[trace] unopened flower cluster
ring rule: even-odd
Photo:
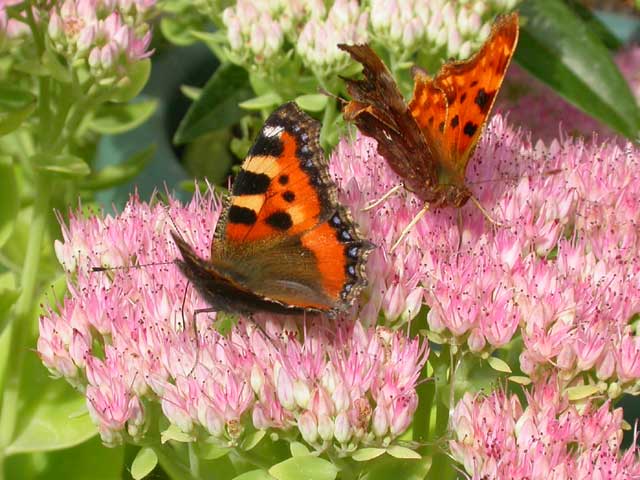
[[[438,59],[454,57],[465,58],[488,36],[494,14],[507,11],[516,4],[511,0],[496,0],[476,2],[458,2],[443,0],[412,0],[405,2],[394,0],[373,0],[361,2],[354,0],[336,0],[325,7],[325,2],[317,0],[280,0],[273,2],[251,2],[247,0],[238,0],[235,5],[225,9],[220,15],[226,30],[229,58],[236,63],[253,68],[295,52],[306,66],[322,78],[345,69],[349,63],[348,55],[335,47],[339,43],[356,43],[373,42],[392,52],[397,61],[406,61],[417,47]]]
[[[147,22],[155,5],[155,0],[66,0],[54,6],[49,13],[48,24],[48,34],[54,48],[67,59],[68,63],[87,65],[92,76],[103,80],[123,78],[130,64],[150,56],[149,46],[151,39],[151,31]]]
[[[516,395],[498,391],[486,396],[481,396],[467,393],[455,408],[451,422],[454,438],[450,443],[452,456],[461,463],[471,479],[578,479],[594,478],[624,480],[640,478],[640,465],[637,448],[633,446],[621,455],[620,448],[622,440],[623,413],[621,408],[612,408],[609,401],[599,406],[592,402],[577,406],[570,403],[560,390],[557,379],[552,376],[534,387],[526,396],[526,407]]]
[[[64,241],[56,243],[57,255],[68,274],[69,295],[41,318],[38,351],[45,365],[56,375],[63,377],[86,395],[88,408],[106,444],[142,438],[152,420],[143,405],[158,401],[168,421],[192,439],[206,438],[223,446],[238,446],[246,433],[258,430],[297,431],[310,446],[322,451],[330,448],[346,454],[362,444],[386,446],[407,429],[417,406],[416,382],[428,354],[427,344],[381,327],[364,327],[351,315],[337,320],[257,316],[250,321],[241,320],[226,337],[214,330],[215,315],[196,315],[197,326],[193,324],[194,310],[205,306],[174,264],[96,272],[91,268],[100,265],[116,266],[165,262],[179,257],[169,232],[175,228],[206,258],[221,205],[211,192],[204,196],[196,195],[190,204],[148,205],[133,197],[122,213],[116,216],[95,215],[85,219],[73,214],[63,232]]]
[[[439,209],[426,214],[392,253],[389,249],[409,221],[424,207],[413,194],[403,191],[376,208],[363,212],[363,208],[401,181],[376,152],[375,142],[365,137],[339,144],[331,166],[344,202],[350,205],[357,222],[378,248],[371,253],[367,269],[370,285],[364,295],[363,322],[378,322],[380,311],[386,323],[406,322],[415,317],[424,303],[429,306],[427,321],[431,339],[485,357],[521,335],[524,346],[519,358],[522,371],[535,379],[549,370],[560,370],[562,378],[569,380],[583,374],[597,391],[615,398],[623,392],[637,392],[640,378],[640,340],[631,321],[640,310],[640,178],[640,152],[630,144],[624,146],[568,140],[532,146],[527,135],[511,130],[499,115],[494,117],[470,164],[467,177],[474,194],[492,218],[490,222],[471,201],[461,209]]]

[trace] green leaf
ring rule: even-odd
[[[593,31],[609,50],[617,50],[623,46],[618,39],[596,15],[588,8],[576,0],[565,0],[568,6],[585,24],[589,30]]]
[[[37,170],[66,177],[83,177],[90,174],[91,170],[88,164],[80,158],[69,154],[62,154],[51,157],[45,154],[37,154],[30,158]]]
[[[441,334],[431,330],[420,330],[420,333],[424,336],[425,336],[432,342],[441,345],[446,343],[446,340]]]
[[[321,458],[310,456],[299,456],[290,458],[271,467],[268,472],[272,476],[279,480],[298,480],[302,479],[309,480],[332,480],[336,478],[338,472],[338,468],[330,462]]]
[[[124,458],[124,447],[107,448],[101,443],[100,439],[96,437],[75,447],[45,453],[14,455],[6,460],[5,478],[37,480],[67,479],[80,480],[120,480],[129,476],[123,476]]]
[[[202,94],[203,89],[201,88],[195,87],[188,85],[181,85],[180,89],[182,94],[189,99],[193,101],[197,101]]]
[[[371,460],[376,458],[380,456],[386,452],[386,450],[381,448],[362,448],[352,453],[352,459],[355,461],[362,462]]]
[[[257,110],[270,109],[275,106],[280,105],[283,101],[281,96],[274,92],[272,92],[244,101],[239,104],[240,107],[247,110]]]
[[[158,458],[153,449],[146,447],[142,447],[138,452],[131,466],[131,475],[134,480],[139,480],[145,477],[154,470],[158,463]]]
[[[171,424],[167,429],[161,432],[161,443],[165,443],[172,440],[179,442],[184,443],[195,441],[195,438],[191,435],[187,433],[183,432],[175,425]]]
[[[290,446],[290,450],[292,457],[301,456],[306,456],[310,455],[310,451],[309,450],[305,445],[300,442],[291,442]]]
[[[246,451],[248,451],[252,449],[263,439],[266,434],[266,430],[259,430],[247,435],[243,440],[241,448]]]
[[[151,72],[151,63],[150,58],[135,62],[129,69],[128,74],[124,81],[121,82],[112,95],[110,99],[115,102],[128,102],[137,96],[143,89],[147,82]]]
[[[421,455],[415,451],[408,448],[397,445],[391,445],[387,450],[388,454],[395,458],[402,459],[422,459]]]
[[[0,90],[0,136],[5,135],[20,127],[25,120],[30,117],[37,105],[36,99],[22,90],[8,88]],[[9,98],[13,91],[18,95],[14,98]]]
[[[109,165],[91,175],[83,181],[81,187],[87,190],[97,190],[109,188],[125,183],[135,177],[149,164],[155,153],[156,147],[152,145],[133,155],[123,163],[113,165]]]
[[[182,46],[187,46],[192,44],[195,42],[195,38],[190,33],[192,27],[189,23],[182,21],[181,16],[163,16],[160,22],[160,29],[165,38],[175,45]]]
[[[561,0],[526,0],[521,5],[522,25],[519,43],[515,58],[521,66],[538,78],[549,85],[559,94],[582,110],[619,132],[632,139],[636,139],[640,130],[640,111],[627,83],[614,63],[608,51],[595,34]]]
[[[19,198],[17,188],[17,181],[13,164],[10,157],[4,156],[0,156],[0,249],[10,237],[14,229],[19,207]],[[0,302],[0,315],[2,311],[1,302]]]
[[[426,478],[431,467],[432,459],[429,457],[423,457],[419,460],[409,461],[398,459],[388,456],[383,456],[374,460],[369,464],[367,464],[367,473],[363,476],[363,480],[387,480],[391,479],[414,480],[422,480]]]
[[[4,289],[0,288],[0,332],[3,332],[10,318],[9,312],[10,310],[17,300],[19,296],[19,290],[15,289]]]
[[[233,478],[232,480],[271,480],[275,479],[264,470],[251,470],[253,471],[246,472],[240,475]]]
[[[296,97],[295,101],[300,107],[303,110],[311,112],[319,112],[323,110],[326,106],[328,101],[328,97],[323,94],[307,94]]]
[[[529,377],[523,376],[510,376],[509,375],[508,380],[520,385],[526,386],[532,383],[531,379]]]
[[[89,124],[89,126],[93,131],[103,134],[119,134],[134,129],[151,117],[158,107],[158,101],[153,99],[127,104],[121,104],[110,103],[102,105]]]
[[[601,392],[600,388],[596,385],[581,385],[583,386],[568,387],[566,391],[569,401],[576,401],[584,399]]]
[[[77,445],[96,435],[97,431],[86,409],[86,398],[74,389],[62,379],[52,379],[36,355],[32,354],[26,357],[24,375],[25,381],[21,387],[21,414],[13,440],[6,450],[7,455],[12,455],[29,452],[39,452],[66,448]]]
[[[220,446],[220,445],[203,442],[198,442],[194,445],[196,445],[197,453],[198,457],[207,460],[213,460],[224,457],[230,453],[232,449],[229,447]]]
[[[57,55],[53,52],[49,50],[45,50],[42,57],[42,64],[51,77],[58,81],[62,83],[71,83],[71,75],[67,66],[62,64],[59,59]]]
[[[37,99],[34,94],[27,90],[4,84],[0,84],[0,109],[5,110],[14,110],[35,103]]]
[[[491,368],[499,372],[506,373],[512,373],[510,366],[503,360],[497,357],[490,356],[487,361]]]
[[[229,127],[238,121],[245,114],[237,104],[249,98],[253,95],[246,70],[233,64],[224,64],[219,67],[206,84],[198,100],[194,102],[180,124],[174,138],[175,144],[182,144],[193,140],[199,136],[211,131]]]

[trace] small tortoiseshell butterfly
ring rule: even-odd
[[[352,304],[365,284],[364,266],[371,244],[362,238],[347,209],[338,202],[336,187],[329,174],[327,161],[319,143],[320,124],[304,113],[293,103],[287,103],[276,110],[266,121],[233,184],[231,195],[217,224],[211,246],[211,257],[207,260],[199,257],[187,243],[177,235],[172,235],[184,259],[177,261],[180,269],[214,310],[238,313],[265,311],[277,313],[328,312],[343,310]]]
[[[352,100],[347,103],[343,113],[345,119],[354,122],[364,134],[374,138],[378,144],[378,153],[386,159],[389,165],[402,179],[405,187],[414,193],[428,205],[461,207],[473,196],[464,182],[467,165],[482,132],[516,47],[518,36],[518,14],[514,13],[499,18],[495,23],[488,39],[477,53],[467,60],[445,63],[433,79],[420,69],[414,69],[414,91],[412,101],[407,105],[390,72],[369,45],[338,45],[363,66],[364,80],[345,80]]]

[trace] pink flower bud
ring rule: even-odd
[[[308,385],[306,383],[299,380],[295,380],[293,388],[293,395],[296,403],[300,408],[305,409],[307,408],[311,395]]]
[[[336,440],[340,443],[346,443],[351,438],[352,434],[352,429],[348,419],[348,416],[346,412],[342,412],[337,415],[335,419],[334,436]]]
[[[325,415],[320,415],[318,418],[318,433],[321,438],[325,441],[329,441],[333,438],[334,434],[334,423],[329,416]]]
[[[386,410],[379,405],[373,410],[372,427],[374,434],[378,437],[384,437],[388,430],[389,426],[389,422],[387,418]]]
[[[295,402],[293,384],[293,380],[287,371],[283,368],[281,368],[277,376],[277,393],[280,404],[287,410],[292,410],[296,407]]]
[[[315,416],[311,412],[307,411],[302,414],[298,420],[298,427],[303,438],[306,442],[310,444],[314,444],[318,438],[318,427]]]
[[[62,21],[58,15],[54,9],[49,20],[48,28],[48,32],[49,36],[52,40],[60,40],[63,36],[63,25]],[[3,23],[0,19],[0,29],[0,31],[6,31],[6,19],[7,19],[5,11],[1,9],[0,14],[0,18],[4,20],[4,27],[1,23]]]

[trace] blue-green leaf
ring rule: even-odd
[[[515,57],[519,64],[535,76],[552,87],[559,94],[582,110],[629,138],[636,139],[640,131],[640,111],[627,83],[614,63],[609,52],[594,32],[560,0],[526,0],[521,5],[522,25],[519,44]]]
[[[270,92],[263,95],[256,97],[250,99],[240,103],[239,106],[244,109],[249,110],[257,110],[270,109],[276,106],[281,104],[283,101],[281,96],[274,92]]]
[[[91,170],[88,164],[80,158],[69,154],[63,154],[52,156],[44,154],[37,154],[30,158],[37,169],[44,172],[57,175],[64,177],[83,177],[89,175]]]
[[[180,144],[188,142],[208,132],[229,127],[238,121],[246,113],[239,107],[239,103],[252,97],[253,95],[246,70],[233,64],[223,64],[215,72],[204,87],[200,96],[191,106],[178,128],[174,138],[175,143]]]
[[[156,111],[158,104],[157,100],[153,99],[127,104],[119,104],[111,103],[102,105],[89,124],[89,127],[94,131],[103,134],[115,134],[122,133],[137,127],[146,121]]]
[[[137,96],[142,90],[148,81],[151,71],[151,63],[149,58],[135,62],[129,69],[127,76],[124,81],[121,81],[109,100],[116,102],[128,102]]]

